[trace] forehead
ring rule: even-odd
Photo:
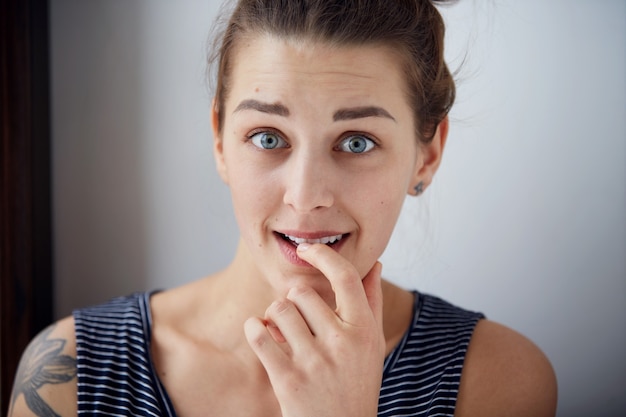
[[[267,35],[246,39],[236,48],[232,61],[230,80],[231,97],[253,93],[286,94],[293,99],[294,95],[302,94],[301,98],[311,99],[320,97],[350,100],[405,101],[405,91],[399,56],[390,47],[379,45],[349,46],[339,46],[307,40],[287,40]]]

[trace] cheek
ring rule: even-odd
[[[401,208],[407,193],[411,176],[409,169],[397,169],[395,170],[379,170],[367,175],[359,181],[362,190],[361,195],[360,204],[367,207],[367,211],[378,217],[385,223],[388,221],[393,224]]]
[[[372,185],[358,200],[354,200],[355,208],[359,208],[361,218],[357,220],[362,231],[365,246],[361,248],[367,251],[369,255],[377,259],[385,249],[391,236],[405,199],[408,182],[405,178],[397,172],[389,175],[379,174],[376,179],[371,180]]]
[[[245,175],[231,180],[230,187],[234,210],[238,221],[241,227],[250,222],[258,222],[260,218],[268,215],[274,207],[277,200],[276,189],[272,184],[272,182],[258,177]]]
[[[241,234],[248,238],[252,237],[265,222],[267,218],[272,212],[272,210],[277,200],[277,188],[275,182],[266,176],[261,176],[251,168],[253,166],[242,159],[234,160],[227,160],[229,175],[229,186],[234,212],[239,228]]]
[[[388,199],[380,200],[376,206],[370,208],[368,212],[372,213],[371,218],[371,226],[376,236],[376,242],[377,250],[382,253],[387,245],[397,221],[404,201],[404,193],[395,193],[394,197],[390,195]]]

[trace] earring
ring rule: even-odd
[[[415,195],[417,196],[421,195],[424,191],[424,183],[425,182],[421,181],[414,187]]]

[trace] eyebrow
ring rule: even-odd
[[[367,106],[363,107],[357,107],[353,108],[341,109],[335,112],[333,116],[333,121],[351,120],[355,119],[371,117],[382,117],[391,119],[395,122],[396,120],[391,114],[384,109],[380,107],[372,106]]]
[[[335,112],[333,116],[333,122],[372,117],[381,117],[390,119],[395,122],[396,120],[390,113],[383,108],[375,106],[365,106],[359,107],[341,109]],[[275,103],[266,103],[252,99],[248,99],[241,102],[234,111],[234,113],[246,110],[254,110],[264,113],[273,114],[285,117],[289,117],[290,113],[288,108],[279,102]]]
[[[237,107],[234,112],[234,113],[245,110],[255,110],[264,113],[273,114],[285,117],[291,115],[287,107],[279,103],[273,103],[273,104],[261,102],[253,99],[249,99],[241,102]]]

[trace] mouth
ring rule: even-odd
[[[322,236],[314,238],[307,238],[295,236],[278,232],[274,233],[283,240],[291,244],[296,247],[302,243],[315,244],[319,243],[324,244],[331,247],[339,243],[339,242],[350,234],[341,234]]]
[[[288,262],[299,267],[311,268],[310,264],[300,258],[297,253],[297,247],[302,243],[314,244],[318,243],[327,245],[336,251],[340,250],[346,242],[348,237],[350,237],[350,233],[346,233],[342,234],[335,231],[326,231],[311,233],[284,230],[284,232],[273,231],[274,235],[278,243],[280,250]]]

